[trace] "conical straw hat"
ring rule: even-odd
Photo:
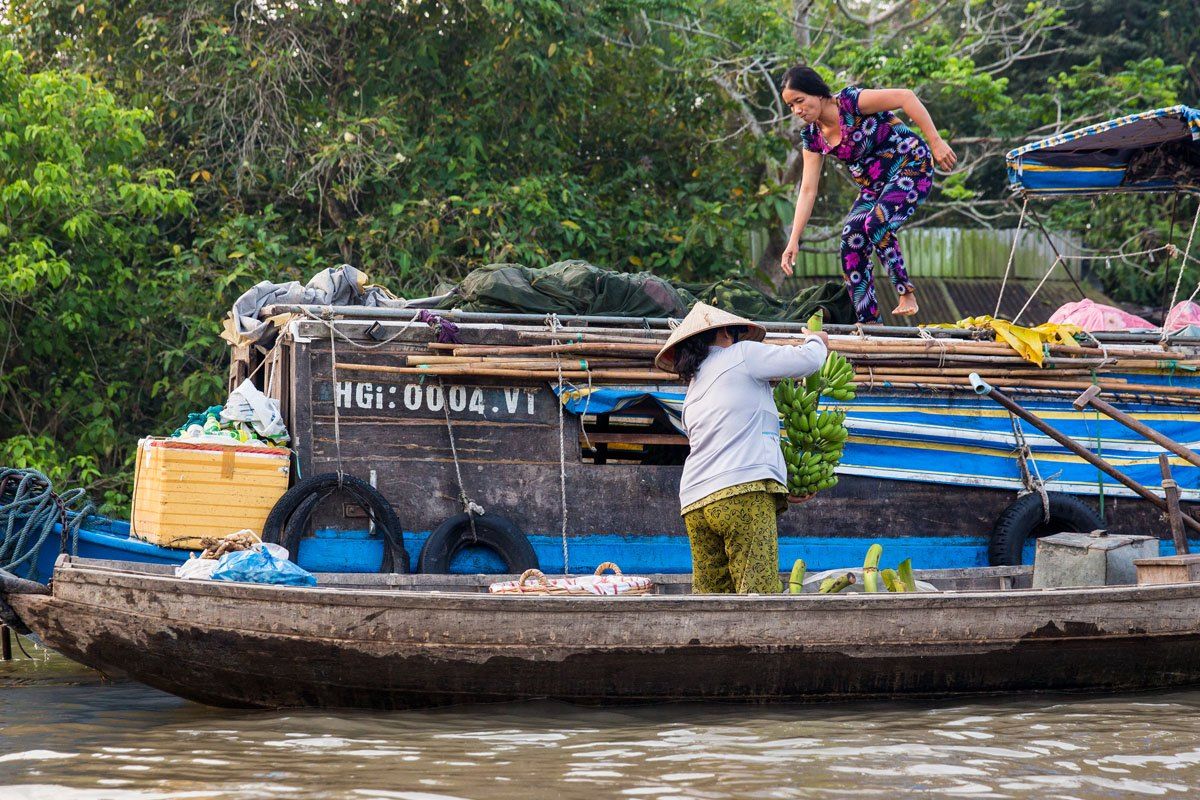
[[[673,332],[656,357],[654,363],[660,369],[667,371],[674,371],[674,349],[680,342],[691,337],[716,328],[739,325],[746,326],[748,330],[744,338],[755,341],[762,341],[766,334],[766,328],[760,324],[704,303],[697,303],[681,323]]]

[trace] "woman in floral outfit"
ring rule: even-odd
[[[908,316],[918,312],[915,289],[908,276],[895,231],[909,219],[933,188],[933,163],[948,171],[957,161],[955,153],[939,134],[927,110],[912,91],[905,89],[868,90],[850,86],[834,95],[824,80],[811,68],[796,65],[783,76],[782,100],[805,124],[801,131],[803,149],[803,174],[791,235],[780,264],[785,274],[791,276],[801,237],[815,203],[824,155],[829,154],[846,163],[852,178],[862,189],[844,222],[841,240],[841,263],[859,322],[880,321],[872,271],[871,254],[874,250],[889,274],[900,300],[893,314]],[[926,134],[924,141],[895,115],[900,109]]]

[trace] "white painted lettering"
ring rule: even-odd
[[[469,410],[482,416],[486,415],[482,390],[476,388],[471,394],[469,406]]]
[[[448,390],[448,400],[451,411],[459,412],[465,410],[467,403],[467,394],[465,386],[455,385]]]
[[[426,387],[425,398],[427,408],[432,411],[441,411],[445,403],[445,398],[440,386],[431,385]]]
[[[518,405],[519,397],[521,390],[514,388],[505,388],[504,391],[506,404],[508,412],[511,415],[516,413]]]
[[[355,395],[355,403],[360,408],[367,409],[371,408],[373,398],[370,396],[373,392],[373,384],[369,383],[361,383],[357,385]]]
[[[335,402],[338,408],[350,408],[353,386],[352,382],[338,382],[335,386]]]
[[[420,385],[414,384],[408,384],[404,390],[404,404],[406,408],[411,411],[415,411],[420,409],[422,404],[422,390]]]

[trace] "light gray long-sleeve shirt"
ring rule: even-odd
[[[802,378],[818,370],[826,359],[827,349],[819,337],[811,336],[800,346],[774,345],[744,340],[727,347],[712,347],[688,387],[683,407],[682,419],[690,444],[690,453],[685,462],[680,485],[681,509],[718,490],[754,480],[772,479],[786,485],[786,466],[780,446],[780,422],[770,382],[787,377]]]

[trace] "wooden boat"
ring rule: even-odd
[[[678,509],[678,487],[688,441],[674,423],[684,386],[574,378],[563,385],[573,396],[561,421],[557,381],[533,374],[523,377],[444,376],[394,372],[428,353],[435,336],[427,326],[410,324],[415,311],[361,308],[274,307],[264,314],[293,314],[265,356],[251,347],[233,349],[231,385],[251,375],[281,404],[302,476],[342,469],[377,486],[397,510],[410,554],[417,554],[426,535],[462,512],[462,493],[527,536],[544,571],[563,571],[563,503],[572,571],[583,571],[609,559],[638,572],[687,572],[691,555]],[[1018,442],[1008,412],[973,394],[965,376],[959,392],[928,392],[914,388],[860,387],[858,399],[844,404],[850,436],[838,471],[840,484],[779,519],[782,564],[801,557],[818,569],[856,561],[873,540],[929,569],[986,566],[992,527],[1023,487]],[[1029,409],[1102,452],[1146,486],[1159,485],[1158,449],[1115,422],[1070,407],[1076,392],[1053,396],[1013,391]],[[1097,471],[1032,428],[1024,436],[1051,492],[1076,494],[1097,508]],[[540,317],[449,312],[464,345],[503,346],[528,345],[547,333]],[[1150,396],[1117,399],[1120,408],[1161,433],[1193,447],[1200,446],[1200,413],[1193,405],[1169,404]],[[1109,479],[1103,489],[1106,526],[1114,534],[1166,533],[1156,509]],[[632,333],[666,322],[564,317],[568,338],[596,329]],[[1176,473],[1187,505],[1200,500],[1200,470],[1182,469]],[[320,525],[344,529],[356,526],[343,512],[320,516]],[[1200,378],[1176,376],[1176,389],[1200,390]],[[794,335],[797,325],[769,324],[770,337]],[[1031,532],[1026,563],[1032,559],[1032,536],[1077,528],[1049,526]],[[1147,345],[1153,338],[1117,334],[1125,344]],[[1137,374],[1138,383],[1168,378]]]
[[[179,580],[163,565],[62,558],[56,565],[52,589],[0,575],[1,598],[48,646],[107,674],[121,674],[184,698],[223,707],[329,707],[402,708],[469,702],[549,698],[587,704],[699,700],[806,701],[1009,692],[1145,689],[1200,684],[1200,584],[1030,590],[1028,567],[925,571],[918,576],[943,590],[933,594],[701,596],[687,594],[687,576],[656,576],[657,594],[620,597],[488,595],[485,586],[494,576],[325,574],[316,589]]]

